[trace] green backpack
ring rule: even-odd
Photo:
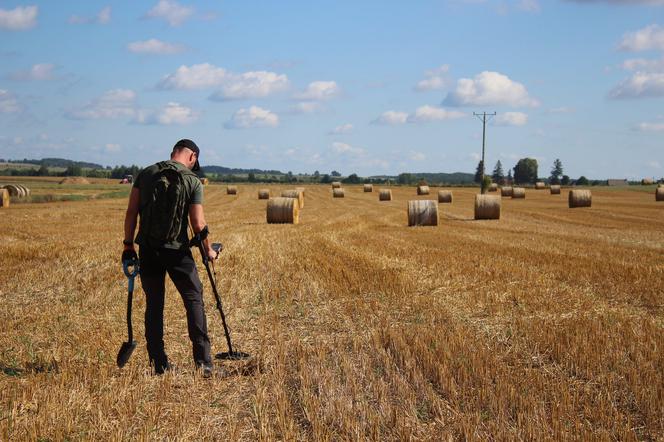
[[[186,216],[187,192],[184,176],[188,171],[182,171],[165,162],[157,162],[158,170],[153,176],[149,184],[149,198],[141,210],[140,229],[144,237],[151,246],[158,247],[177,239]]]

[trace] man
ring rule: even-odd
[[[156,374],[162,374],[171,367],[164,347],[163,334],[163,316],[166,272],[171,279],[182,297],[186,311],[189,337],[192,343],[194,363],[201,368],[204,376],[209,377],[213,370],[201,284],[189,245],[188,232],[188,218],[195,235],[202,232],[205,237],[207,229],[203,211],[203,188],[199,179],[192,171],[198,171],[200,150],[192,140],[184,139],[177,142],[172,150],[170,160],[157,163],[142,170],[134,181],[130,196],[124,224],[123,260],[137,257],[134,247],[134,234],[137,224],[137,218],[140,214],[139,231],[135,241],[139,246],[141,283],[146,296],[145,333],[150,363]],[[216,259],[219,255],[211,247],[209,240],[205,238],[202,243],[209,259]]]

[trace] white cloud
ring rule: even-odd
[[[24,30],[29,29],[35,26],[37,21],[38,10],[37,6],[19,6],[10,10],[0,9],[0,29],[13,30]]]
[[[68,23],[73,24],[91,24],[95,23],[100,24],[106,24],[110,22],[111,18],[111,12],[112,10],[110,6],[105,6],[95,17],[88,17],[73,15],[68,19]]]
[[[520,112],[505,112],[496,116],[494,120],[495,124],[499,126],[522,126],[526,124],[528,120],[528,115],[524,113]]]
[[[21,111],[21,107],[18,102],[14,95],[10,92],[6,90],[0,88],[0,113],[13,113]]]
[[[82,108],[72,110],[67,112],[66,116],[73,119],[112,119],[124,117],[133,117],[136,113],[135,102],[136,94],[134,91],[126,89],[114,89],[106,92],[100,97],[93,100]]]
[[[345,123],[347,124],[340,125],[336,127],[331,131],[329,133],[330,135],[345,134],[351,132],[353,129],[353,125],[349,123]]]
[[[287,75],[264,71],[251,71],[240,74],[234,74],[223,68],[206,63],[189,66],[182,65],[174,73],[164,76],[158,84],[156,88],[169,90],[173,89],[188,90],[211,88],[221,88],[208,98],[215,101],[221,101],[237,99],[262,98],[286,90],[289,86],[289,81]]]
[[[207,63],[193,65],[190,67],[183,65],[178,68],[175,73],[166,76],[158,83],[157,87],[161,89],[183,89],[187,90],[213,87],[221,85],[223,81],[227,78],[228,72],[223,68]]]
[[[539,12],[541,8],[538,0],[519,0],[517,7],[521,10],[529,12]]]
[[[420,152],[411,152],[410,159],[413,161],[423,161],[426,159],[426,155],[424,153]]]
[[[625,34],[621,42],[618,47],[620,50],[631,51],[664,50],[664,29],[658,25],[654,24],[637,31]]]
[[[231,120],[226,123],[225,127],[229,129],[242,129],[258,127],[277,127],[279,123],[279,119],[278,115],[268,110],[255,106],[251,106],[249,109],[243,108],[239,110],[232,116]]]
[[[367,152],[362,148],[354,147],[346,143],[340,142],[332,142],[332,150],[339,154],[346,154],[358,156],[359,155],[363,155]]]
[[[449,71],[449,65],[445,64],[435,69],[426,71],[425,74],[425,79],[419,81],[415,87],[415,91],[420,91],[439,90],[445,87],[447,83],[445,78],[445,74]]]
[[[635,130],[646,132],[664,132],[664,122],[653,123],[647,122],[643,122],[638,124],[635,128]]]
[[[165,42],[154,38],[143,41],[138,41],[132,42],[127,45],[127,49],[132,53],[145,54],[153,54],[164,55],[177,54],[182,52],[186,49],[184,45]]]
[[[549,113],[554,114],[572,113],[575,112],[575,109],[570,107],[562,106],[563,107],[552,108],[548,110]]]
[[[373,124],[386,125],[394,125],[405,124],[408,118],[408,114],[406,112],[394,111],[386,111],[377,118],[371,122]]]
[[[192,123],[198,119],[199,114],[188,107],[175,102],[169,102],[166,106],[156,111],[142,111],[138,112],[135,121],[141,124],[177,125],[186,125]]]
[[[335,81],[315,81],[310,83],[304,91],[295,95],[295,98],[301,100],[324,100],[336,97],[340,94],[340,89]]]
[[[463,78],[458,80],[456,90],[449,93],[442,104],[457,106],[473,106],[498,105],[521,106],[539,106],[538,101],[530,97],[524,85],[518,82],[512,80],[507,76],[497,72],[485,71],[473,77],[474,79]]]
[[[642,71],[651,72],[664,71],[664,58],[658,59],[645,59],[642,58],[638,59],[629,59],[624,61],[621,66],[624,69],[630,71]]]
[[[311,114],[323,111],[325,107],[321,103],[313,101],[306,101],[304,102],[299,102],[291,106],[290,109],[291,113],[298,114]]]
[[[259,98],[265,97],[285,90],[289,87],[289,81],[286,75],[265,71],[252,71],[237,75],[228,75],[223,84],[221,90],[213,94],[210,98],[216,101],[220,101],[234,99]]]
[[[609,92],[609,97],[615,99],[644,98],[664,96],[664,73],[657,73],[637,72],[630,77],[624,80]]]
[[[407,121],[410,123],[422,123],[427,122],[442,121],[450,119],[459,118],[465,116],[464,112],[454,111],[449,111],[445,109],[428,105],[419,107],[413,114],[408,116]]]
[[[180,5],[176,0],[159,0],[155,6],[146,13],[146,17],[162,19],[169,23],[169,25],[175,27],[180,25],[185,21],[193,14],[194,10],[193,8]]]
[[[55,65],[47,63],[42,63],[40,64],[33,65],[30,69],[17,71],[13,73],[9,76],[12,80],[27,81],[37,81],[50,80],[54,78],[53,72],[55,68]]]

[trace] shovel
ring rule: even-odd
[[[126,316],[128,331],[128,341],[122,343],[121,347],[118,353],[116,361],[119,368],[122,368],[128,361],[137,345],[137,342],[133,340],[133,334],[131,317],[132,307],[132,300],[135,278],[139,273],[139,267],[138,260],[134,258],[134,259],[123,261],[123,271],[128,279],[128,289],[127,312]]]

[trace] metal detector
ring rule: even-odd
[[[202,260],[207,272],[216,301],[216,305],[221,317],[227,343],[228,351],[215,354],[215,359],[230,360],[242,360],[251,358],[250,354],[244,352],[233,350],[230,334],[223,309],[221,299],[216,286],[216,280],[215,275],[211,269],[210,261],[203,247],[203,242],[208,236],[207,225],[202,231],[193,236],[190,242],[190,247],[197,246],[201,254]],[[219,254],[223,249],[222,243],[214,243],[210,246]]]
[[[135,258],[123,261],[123,271],[128,280],[128,294],[126,318],[128,330],[128,341],[122,343],[116,359],[117,366],[121,368],[127,363],[137,345],[137,342],[133,340],[132,319],[131,321],[132,309],[132,301],[135,277],[139,274],[139,261]]]

